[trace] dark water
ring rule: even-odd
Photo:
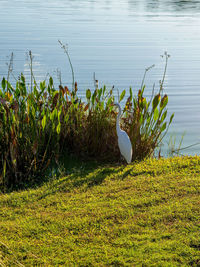
[[[14,73],[16,77],[22,72],[29,76],[29,68],[26,54],[30,49],[34,56],[34,72],[37,79],[41,80],[45,79],[47,73],[53,76],[58,83],[57,71],[62,73],[62,82],[71,86],[71,73],[67,59],[58,43],[58,39],[68,44],[69,50],[75,73],[75,77],[78,82],[80,90],[80,95],[84,95],[84,89],[93,87],[93,71],[100,83],[110,86],[115,85],[115,89],[123,90],[132,86],[136,93],[140,85],[146,67],[155,64],[154,68],[147,74],[146,83],[147,89],[146,93],[150,94],[153,84],[159,85],[159,81],[162,77],[164,62],[160,55],[166,51],[171,55],[164,89],[169,96],[169,113],[175,112],[175,118],[165,142],[169,139],[171,133],[176,134],[177,144],[181,136],[185,131],[183,147],[200,141],[200,14],[200,1],[184,0],[180,1],[136,0],[121,0],[117,1],[111,0],[49,0],[45,1],[33,0],[26,1],[22,0],[0,0],[0,78],[7,75],[7,65],[11,52],[14,52]],[[199,154],[200,145],[183,151],[187,154]]]

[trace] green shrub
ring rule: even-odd
[[[167,132],[170,125],[173,119],[174,115],[172,114],[168,123],[167,123],[166,119],[167,115],[167,111],[166,107],[168,103],[168,95],[161,96],[160,92],[153,96],[153,94],[150,100],[148,100],[143,96],[145,85],[142,90],[139,90],[137,96],[132,97],[132,90],[130,87],[130,96],[128,97],[124,111],[125,115],[123,119],[123,127],[128,133],[131,140],[132,145],[133,149],[133,160],[140,160],[152,155],[157,147],[161,144],[163,138]]]
[[[23,184],[29,181],[33,176],[40,175],[48,165],[52,157],[55,153],[57,149],[57,135],[54,130],[56,122],[49,120],[49,113],[55,99],[55,95],[53,98],[53,90],[49,84],[48,88],[49,94],[48,100],[51,99],[47,104],[47,97],[46,86],[44,82],[40,84],[40,89],[39,91],[35,85],[32,93],[28,92],[26,85],[24,76],[22,74],[18,82],[17,81],[15,89],[3,78],[2,83],[2,90],[0,90],[0,146],[1,154],[0,165],[1,181],[2,187],[6,188],[12,186]]]
[[[112,104],[115,100],[114,94],[112,89],[108,91],[105,86],[102,88],[96,88],[93,92],[89,89],[86,90],[86,101],[82,102],[78,95],[78,88],[76,82],[71,92],[67,87],[59,86],[58,90],[55,89],[52,77],[50,77],[48,84],[41,82],[38,88],[36,81],[31,87],[31,91],[27,86],[24,75],[22,73],[14,88],[4,77],[1,82],[0,97],[0,149],[1,153],[0,162],[0,182],[1,190],[14,187],[20,187],[30,183],[35,183],[37,179],[43,175],[45,171],[53,161],[58,163],[60,156],[72,154],[85,159],[91,158],[103,161],[119,161],[120,155],[117,142],[116,127],[116,112]],[[167,95],[162,96],[162,86],[157,94],[153,94],[150,100],[144,97],[144,85],[135,97],[130,87],[128,96],[125,102],[121,123],[121,128],[125,130],[129,134],[133,148],[133,160],[140,160],[148,156],[152,156],[155,150],[160,144],[172,121],[173,114],[167,124],[167,110],[166,108],[168,101]],[[120,102],[125,99],[126,90],[121,93],[119,100]]]

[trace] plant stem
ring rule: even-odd
[[[143,78],[141,85],[141,90],[142,90],[144,83],[146,75],[146,73],[152,68],[156,66],[154,64],[149,67],[147,69],[146,67]]]
[[[13,66],[13,51],[11,54],[10,61],[8,67],[7,81],[7,92],[8,90],[8,85],[10,74],[11,72],[12,74]]]
[[[165,51],[164,55],[160,56],[163,57],[165,56],[165,65],[162,81],[160,83],[160,88],[159,93],[163,92],[163,85],[165,80],[167,68],[168,62],[168,58],[171,56],[166,52]]]
[[[70,57],[69,53],[65,45],[63,45],[63,44],[59,39],[58,42],[59,42],[61,46],[68,58],[70,65],[70,66],[72,73],[72,90],[76,89],[75,88],[75,83],[74,72],[72,63]]]
[[[33,64],[33,58],[31,50],[29,52],[30,61],[30,65],[31,77],[31,92],[32,94],[33,82],[33,67],[32,62]]]

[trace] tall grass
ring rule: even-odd
[[[85,103],[78,97],[78,87],[76,82],[70,91],[68,87],[59,85],[59,88],[55,88],[52,77],[49,78],[48,84],[44,81],[38,86],[33,75],[31,69],[31,88],[28,87],[24,75],[21,74],[14,87],[4,78],[2,79],[0,93],[0,186],[3,191],[14,188],[23,186],[29,183],[34,183],[42,176],[53,161],[59,164],[59,158],[65,155],[73,154],[84,159],[92,158],[103,161],[119,161],[120,157],[115,127],[116,119],[116,112],[112,104],[116,100],[112,89],[108,91],[106,87],[100,88],[96,87],[95,91],[86,90]],[[125,99],[126,91],[124,90],[120,96],[119,101],[125,101],[121,123],[121,128],[128,132],[133,146],[133,160],[140,160],[146,157],[152,156],[156,148],[159,146],[171,123],[173,118],[173,113],[167,123],[167,110],[168,96],[162,94],[163,86],[163,81],[157,94],[152,93],[152,97],[148,101],[144,94],[145,86],[143,86],[134,97],[131,87],[127,99]]]

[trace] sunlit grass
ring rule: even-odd
[[[200,157],[185,157],[180,158],[153,160],[148,160],[126,166],[122,165],[115,166],[111,165],[98,166],[96,162],[93,166],[79,162],[67,175],[63,174],[59,179],[54,179],[36,189],[0,195],[0,264],[7,266],[18,266],[22,264],[26,266],[42,265],[53,266],[63,265],[68,266],[183,266],[200,266],[200,202],[199,198],[200,190]]]

